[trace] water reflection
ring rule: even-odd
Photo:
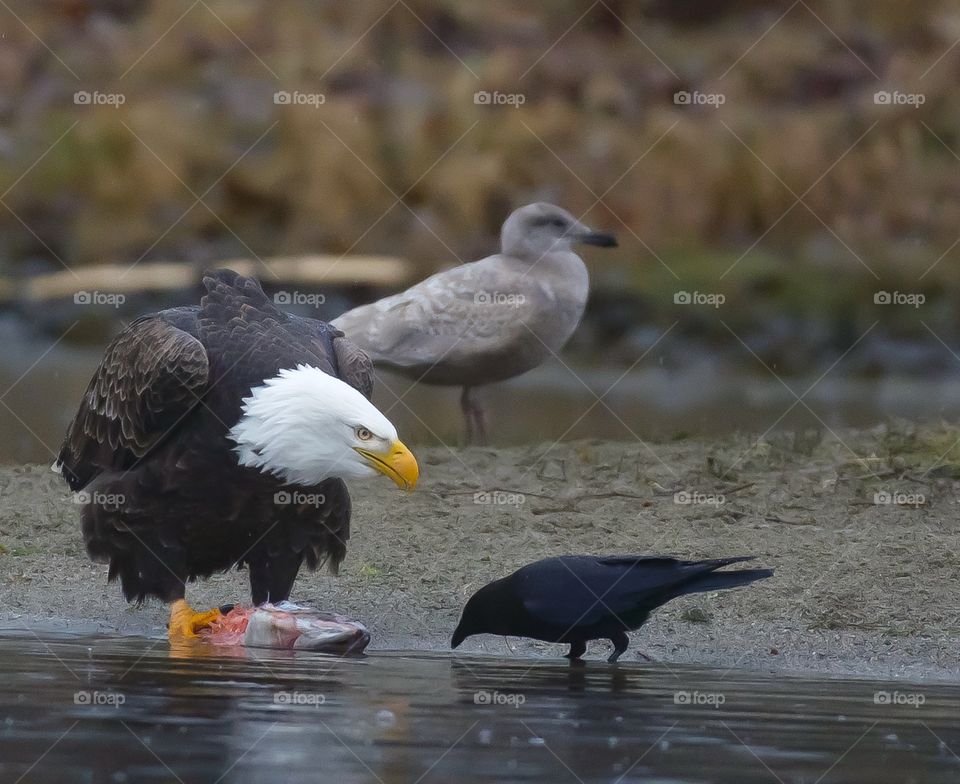
[[[425,781],[688,781],[755,782],[828,780],[954,782],[960,772],[960,762],[949,749],[960,747],[960,688],[787,677],[656,664],[611,666],[598,661],[575,667],[560,660],[460,658],[409,653],[341,659],[310,653],[169,649],[165,639],[60,638],[23,633],[0,636],[0,781],[181,781],[185,784],[218,781],[381,781],[385,783]]]

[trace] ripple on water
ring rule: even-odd
[[[330,781],[415,781],[426,773],[435,780],[465,782],[580,780],[584,781],[757,782],[817,780],[827,772],[883,784],[912,779],[937,784],[960,780],[960,762],[950,749],[960,749],[960,687],[848,680],[796,678],[673,666],[586,664],[459,658],[413,652],[340,660],[309,653],[286,656],[241,651],[186,658],[154,639],[30,636],[0,636],[0,781],[15,781],[29,770],[34,778],[61,782],[206,780],[257,781],[282,771],[284,782],[316,781],[318,770]],[[877,703],[880,694],[924,695],[895,705]]]

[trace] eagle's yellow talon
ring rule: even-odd
[[[200,630],[208,627],[222,616],[221,611],[216,608],[203,612],[197,612],[183,599],[178,599],[171,605],[168,635],[169,639],[190,638],[196,638]]]

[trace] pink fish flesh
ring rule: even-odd
[[[361,623],[335,613],[323,612],[311,607],[285,601],[275,604],[266,603],[257,607],[237,605],[210,626],[200,632],[201,638],[215,645],[316,651],[336,654],[361,653],[370,642],[370,634]]]

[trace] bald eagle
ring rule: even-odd
[[[175,308],[140,317],[111,342],[85,393],[54,466],[82,502],[82,530],[88,554],[95,561],[109,564],[108,580],[119,579],[126,600],[141,602],[150,596],[172,603],[170,635],[192,636],[218,617],[218,611],[196,612],[185,602],[185,582],[246,564],[254,604],[287,600],[302,563],[312,570],[326,562],[334,573],[345,555],[351,514],[350,498],[343,480],[384,474],[405,490],[415,487],[418,465],[389,420],[371,404],[372,366],[366,355],[325,322],[288,314],[274,306],[257,281],[226,269],[204,275],[201,305]]]

